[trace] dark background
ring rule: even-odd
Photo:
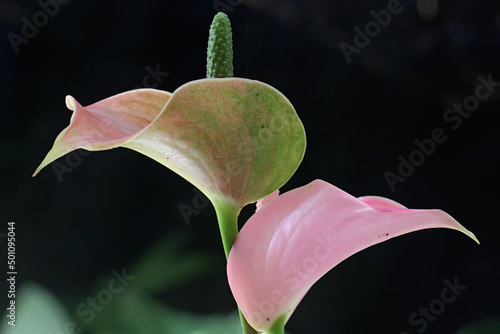
[[[283,192],[321,177],[356,196],[375,194],[391,198],[411,208],[439,208],[447,211],[480,239],[479,246],[460,233],[447,230],[427,230],[400,237],[353,256],[328,273],[309,292],[287,324],[289,333],[417,333],[407,320],[411,314],[440,296],[446,279],[468,286],[466,290],[429,325],[425,333],[456,333],[462,326],[500,315],[498,279],[499,167],[498,157],[500,89],[496,91],[454,131],[442,118],[447,109],[475,92],[480,75],[500,82],[500,3],[496,1],[401,1],[403,9],[348,63],[338,45],[342,42],[353,44],[355,25],[363,29],[372,18],[369,11],[386,9],[388,1],[336,1],[318,0],[274,1],[246,0],[226,10],[233,27],[235,76],[260,80],[277,88],[291,100],[305,126],[308,143],[307,153],[298,171],[284,187]],[[1,104],[0,141],[0,233],[7,233],[7,221],[16,221],[17,232],[18,285],[28,281],[37,282],[62,298],[69,294],[84,295],[94,278],[124,266],[161,236],[174,231],[183,234],[189,241],[187,248],[215,255],[214,271],[158,298],[179,309],[208,314],[233,311],[235,307],[225,276],[225,264],[214,210],[209,206],[186,222],[178,209],[179,204],[193,205],[193,186],[150,159],[124,148],[84,155],[75,168],[60,180],[50,165],[35,178],[30,177],[62,129],[68,125],[71,112],[65,109],[64,96],[72,94],[84,105],[142,85],[148,66],[169,73],[156,87],[170,92],[186,82],[205,77],[206,46],[209,26],[216,12],[212,1],[69,1],[25,44],[20,44],[17,54],[6,36],[11,32],[22,36],[23,16],[32,22],[33,15],[42,9],[37,2],[0,0],[0,100]],[[397,173],[400,155],[406,158],[417,148],[414,141],[429,138],[434,128],[443,128],[448,138],[402,183],[397,183],[393,192],[383,176],[386,171]],[[248,207],[241,217],[242,223],[254,209]],[[2,254],[6,254],[5,241],[1,243]]]

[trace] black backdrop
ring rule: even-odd
[[[409,315],[439,296],[444,280],[457,278],[468,289],[426,328],[426,333],[452,333],[467,324],[500,315],[498,283],[498,244],[499,96],[498,88],[465,118],[448,122],[443,118],[454,103],[471,102],[482,77],[500,82],[500,4],[496,1],[402,1],[386,26],[370,31],[371,39],[354,36],[380,11],[398,3],[394,1],[266,1],[222,1],[233,27],[235,76],[261,80],[281,90],[294,105],[307,130],[308,146],[303,164],[282,190],[289,190],[320,177],[357,196],[373,194],[389,197],[413,208],[440,208],[448,212],[480,238],[480,246],[457,232],[442,230],[423,231],[400,237],[357,254],[330,272],[311,289],[286,326],[291,333],[384,333],[417,332],[408,322]],[[235,308],[225,279],[224,259],[213,209],[208,206],[186,224],[178,208],[181,203],[192,204],[193,186],[155,162],[130,150],[121,149],[84,155],[72,172],[58,177],[50,165],[34,179],[30,177],[62,129],[69,123],[70,111],[65,109],[64,98],[69,93],[85,105],[144,84],[171,92],[184,83],[204,77],[208,29],[216,10],[213,1],[61,1],[57,12],[38,28],[31,38],[12,40],[12,34],[23,37],[24,16],[30,23],[42,8],[38,2],[0,0],[1,184],[0,233],[6,233],[8,220],[17,222],[18,283],[36,281],[58,295],[86,290],[92,278],[124,265],[162,235],[179,230],[187,236],[190,248],[215,254],[217,270],[162,298],[175,307],[201,313],[228,312]],[[447,138],[392,190],[386,179],[387,172],[398,173],[399,156],[407,159],[417,148],[415,141],[428,139],[435,128],[442,128]],[[155,80],[145,79],[152,68],[163,73]],[[343,52],[341,46],[358,47],[348,58]],[[241,217],[242,223],[254,209],[247,208]],[[2,256],[6,257],[5,242],[1,242]]]

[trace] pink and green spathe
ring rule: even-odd
[[[73,113],[69,126],[58,135],[52,148],[34,174],[53,161],[77,148],[93,151],[123,147],[131,149],[150,157],[183,177],[203,192],[217,208],[234,207],[238,210],[245,205],[270,194],[287,182],[298,167],[304,155],[306,145],[304,128],[289,100],[275,88],[258,81],[239,78],[203,79],[192,81],[180,87],[172,93],[153,89],[138,89],[116,95],[84,107],[71,96],[66,97],[66,105]]]

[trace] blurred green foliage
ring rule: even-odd
[[[496,334],[500,333],[500,317],[492,317],[490,318],[486,318],[482,320],[467,325],[463,327],[458,331],[454,334]]]
[[[16,327],[10,326],[6,321],[2,322],[0,333],[7,334],[146,334],[228,334],[241,333],[240,321],[236,311],[230,314],[202,315],[174,309],[166,305],[157,298],[159,294],[177,288],[189,280],[199,278],[211,269],[212,258],[205,253],[185,251],[185,239],[177,233],[171,233],[144,252],[135,262],[123,269],[96,280],[95,289],[87,294],[85,298],[76,298],[72,296],[60,296],[61,300],[70,300],[65,307],[46,289],[34,283],[25,284],[19,288],[19,293],[16,299]],[[122,281],[117,277],[124,272],[129,278]],[[91,304],[88,300],[94,300],[96,304]],[[99,305],[99,300],[106,302]]]

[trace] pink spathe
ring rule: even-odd
[[[396,202],[382,197],[370,196],[356,198],[332,185],[322,180],[316,180],[307,185],[288,192],[263,205],[246,223],[238,236],[228,259],[228,278],[233,295],[246,318],[255,329],[265,332],[271,328],[277,319],[288,319],[311,286],[327,272],[348,257],[368,247],[406,233],[429,228],[448,228],[460,231],[477,241],[475,236],[444,211],[408,209]]]
[[[151,89],[139,89],[118,94],[88,106],[84,108],[74,97],[67,95],[66,100],[66,106],[73,112],[69,126],[60,133],[56,139],[52,148],[34,174],[35,175],[48,164],[62,156],[78,148],[83,148],[91,151],[104,150],[126,145],[147,128],[161,112],[172,94],[168,92]]]

